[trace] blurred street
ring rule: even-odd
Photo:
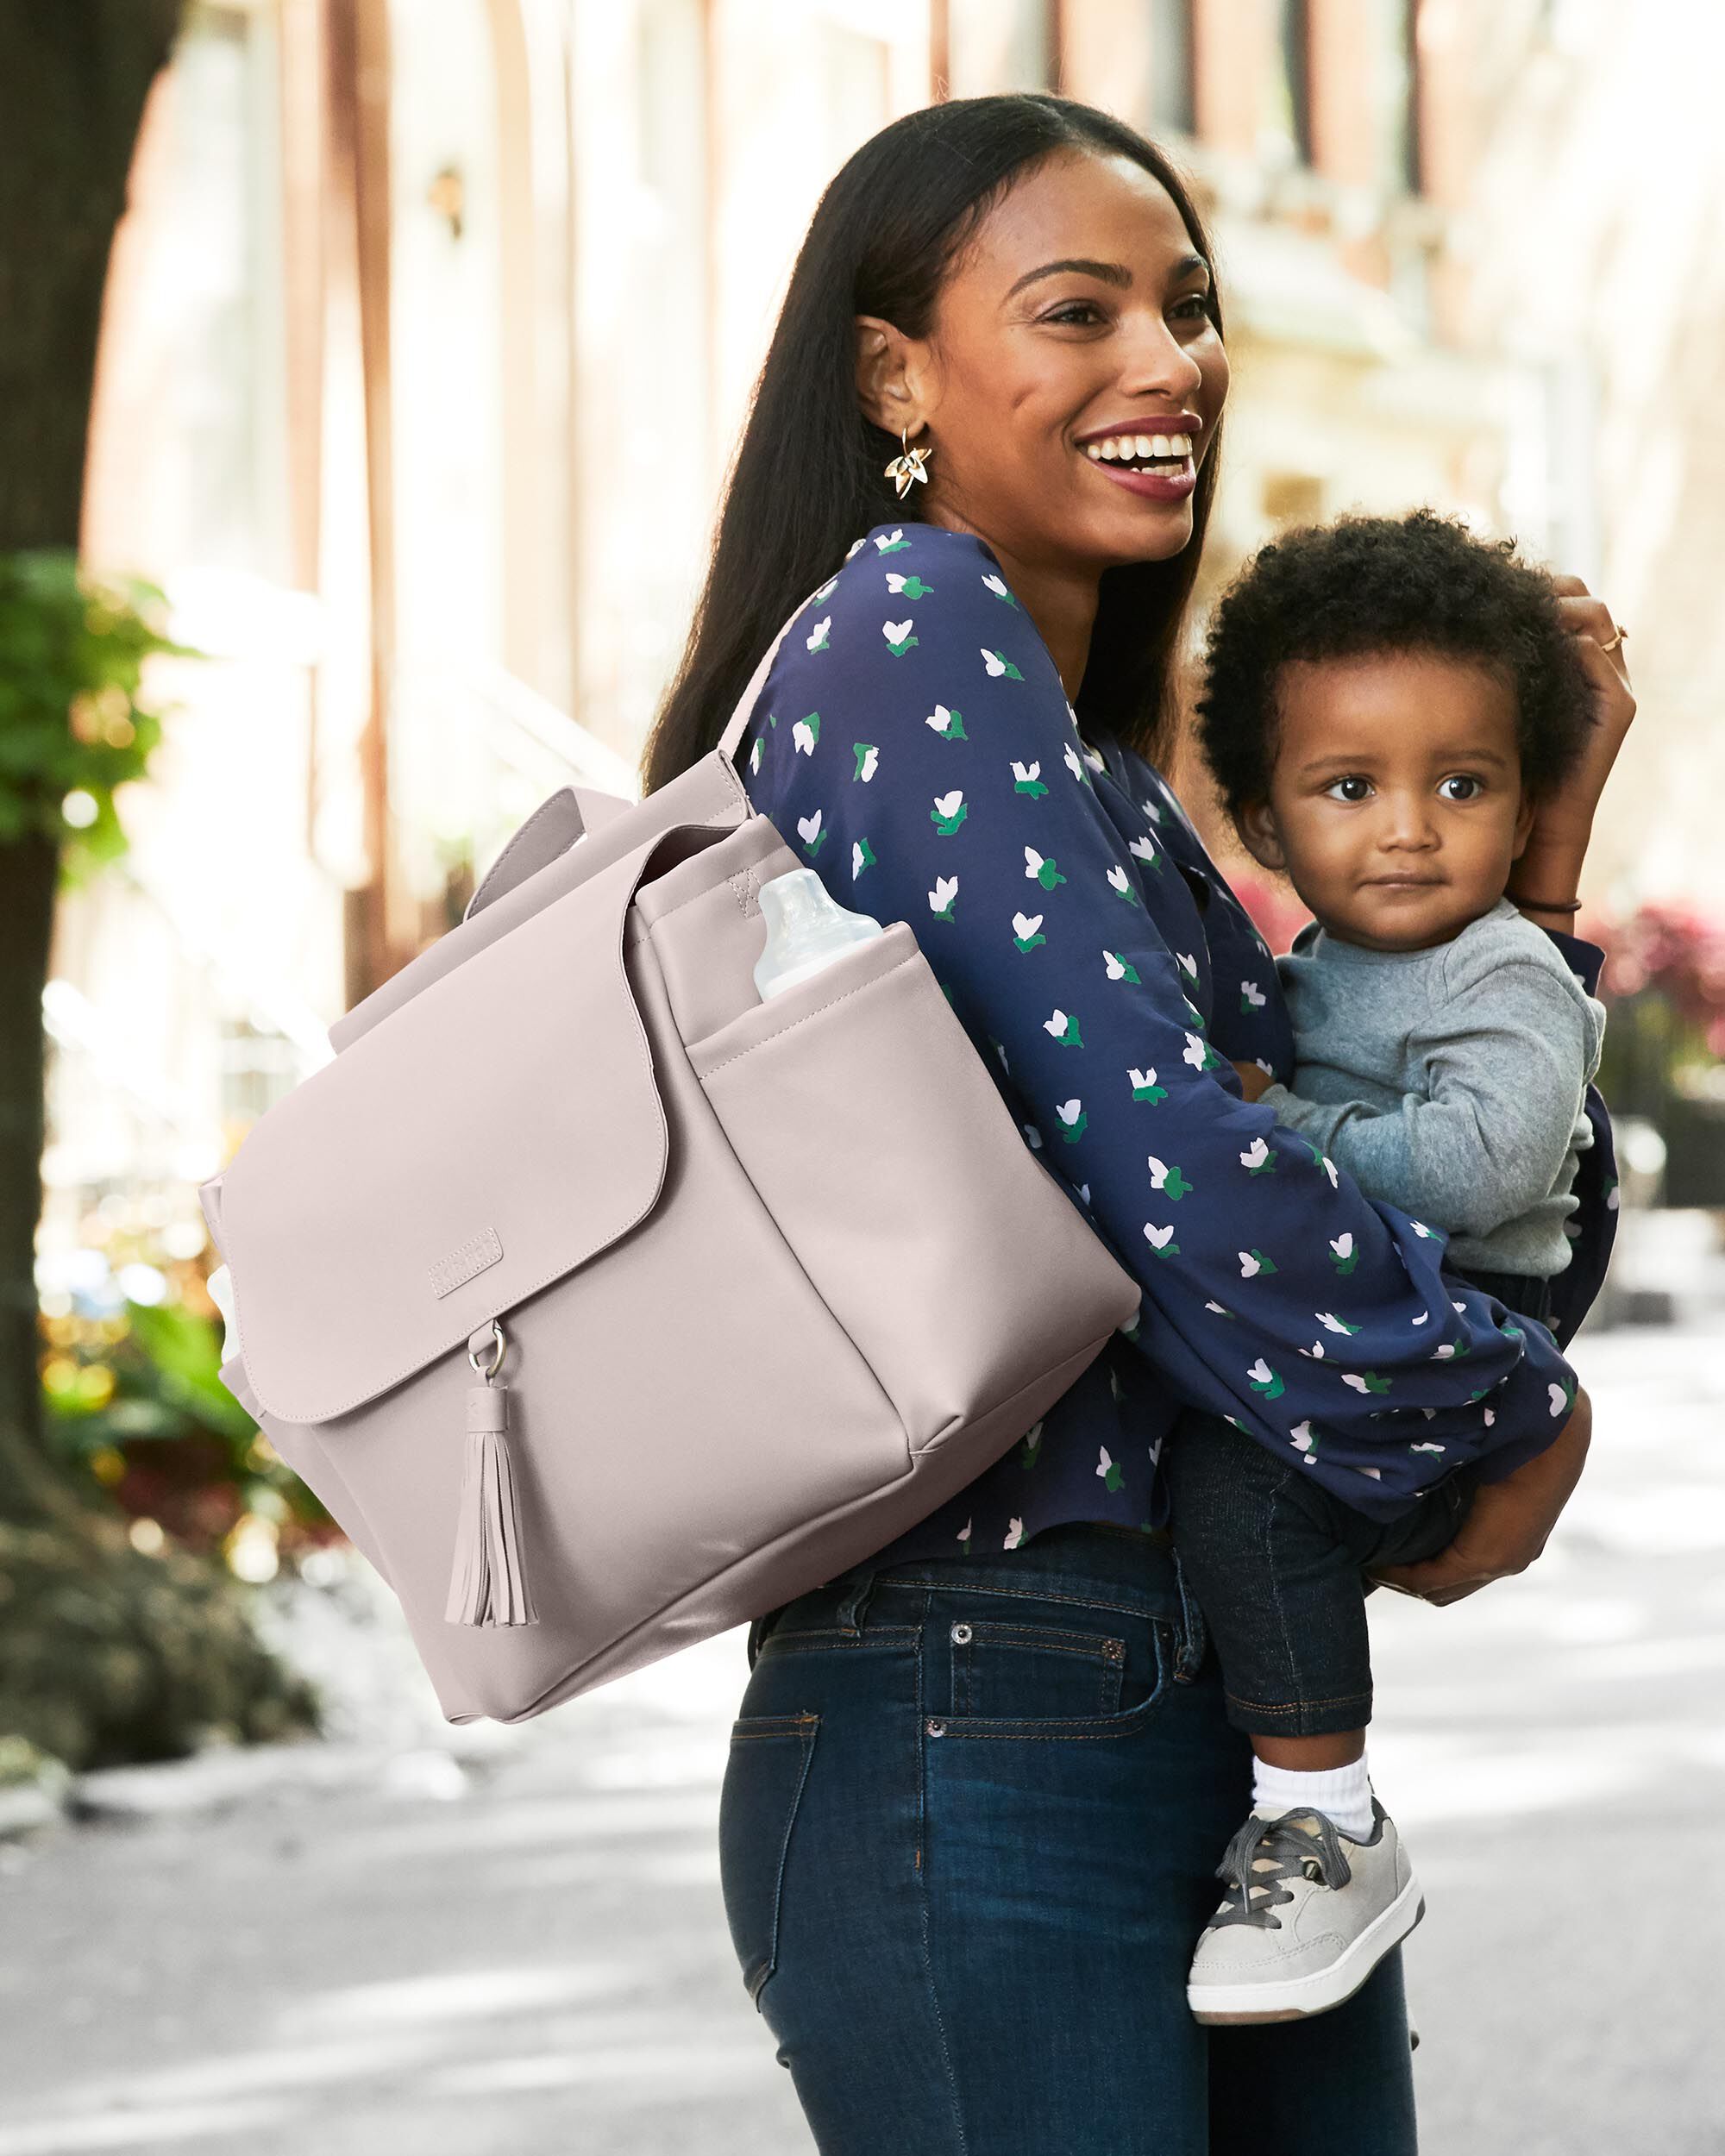
[[[521,1732],[434,1727],[417,1670],[389,1636],[367,1708],[339,1630],[299,1642],[348,1683],[349,1729],[332,1745],[302,1747],[292,1768],[240,1754],[87,1780],[84,1801],[102,1815],[0,1850],[0,2156],[93,2150],[413,2151],[416,2156],[637,2156],[693,2147],[703,2156],[789,2156],[811,2146],[768,2033],[746,2000],[724,1928],[714,1852],[715,1798],[744,1659],[739,1631],[567,1707]],[[1440,1614],[1380,1595],[1377,1783],[1410,1838],[1430,1907],[1409,1953],[1426,2150],[1433,2156],[1564,2156],[1646,2150],[1656,2119],[1659,2156],[1720,2156],[1725,2111],[1710,1957],[1720,1906],[1714,1795],[1725,1769],[1724,1356],[1716,1327],[1603,1332],[1575,1356],[1598,1409],[1593,1463],[1558,1538],[1536,1572]]]

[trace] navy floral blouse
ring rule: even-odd
[[[1111,739],[1088,743],[1046,647],[983,541],[909,522],[870,531],[803,611],[780,649],[737,754],[750,799],[844,906],[906,924],[1026,1138],[1144,1290],[1138,1313],[1058,1401],[996,1463],[881,1553],[887,1557],[1013,1549],[1060,1520],[1097,1520],[1150,1530],[1167,1516],[1157,1464],[1164,1439],[1183,1407],[1219,1413],[1366,1514],[1388,1519],[1463,1463],[1484,1460],[1493,1480],[1544,1448],[1572,1405],[1576,1381],[1549,1332],[1442,1269],[1446,1235],[1362,1191],[1314,1145],[1243,1099],[1233,1058],[1291,1076],[1291,1034],[1271,956],[1158,773]],[[1567,1338],[1599,1285],[1615,1217],[1609,1130],[1596,1094],[1572,1264],[1560,1276]],[[1601,962],[1595,946],[1555,938],[1590,988]]]

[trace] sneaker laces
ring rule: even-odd
[[[1313,1877],[1327,1888],[1346,1886],[1352,1876],[1338,1828],[1325,1813],[1309,1808],[1270,1818],[1252,1814],[1233,1836],[1214,1875],[1224,1881],[1228,1890],[1223,1906],[1210,1918],[1207,1929],[1244,1922],[1270,1929],[1281,1928],[1272,1909],[1295,1898],[1285,1881]],[[1295,1823],[1302,1818],[1315,1823],[1309,1827]]]

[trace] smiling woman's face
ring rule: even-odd
[[[930,335],[916,341],[862,321],[861,383],[870,417],[895,433],[905,425],[932,451],[926,489],[906,510],[979,533],[1005,557],[1045,568],[1091,571],[1176,555],[1191,540],[1197,469],[1209,452],[1227,387],[1228,363],[1208,307],[1212,278],[1171,197],[1152,175],[1126,158],[1072,152],[1034,166],[987,215],[942,286]]]

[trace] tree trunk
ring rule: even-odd
[[[87,430],[108,259],[125,199],[131,160],[147,92],[171,53],[183,0],[0,0],[0,552],[78,542]]]
[[[178,1554],[155,1558],[133,1551],[118,1514],[64,1475],[44,1447],[34,1249],[41,1203],[45,1059],[41,1007],[60,864],[56,841],[37,834],[0,844],[0,1735],[20,1735],[76,1766],[180,1753],[212,1729],[235,1739],[274,1735],[312,1718],[306,1687],[276,1667],[252,1633],[243,1593],[222,1568]],[[0,553],[78,546],[91,395],[107,267],[147,95],[172,48],[182,0],[0,0]]]
[[[0,0],[0,553],[78,545],[90,413],[106,271],[147,95],[171,52],[182,0]],[[41,1006],[59,867],[58,849],[44,836],[0,846],[0,1509],[13,1518],[40,1477],[34,1464],[6,1458],[20,1446],[39,1456],[41,1433],[33,1243],[41,1213],[44,1073]]]
[[[7,924],[0,943],[0,1518],[37,1517],[46,1499],[41,1457],[37,1302],[33,1246],[41,1205],[41,1161],[44,1140],[44,1038],[42,1015],[59,852],[46,834],[0,845],[0,920]]]

